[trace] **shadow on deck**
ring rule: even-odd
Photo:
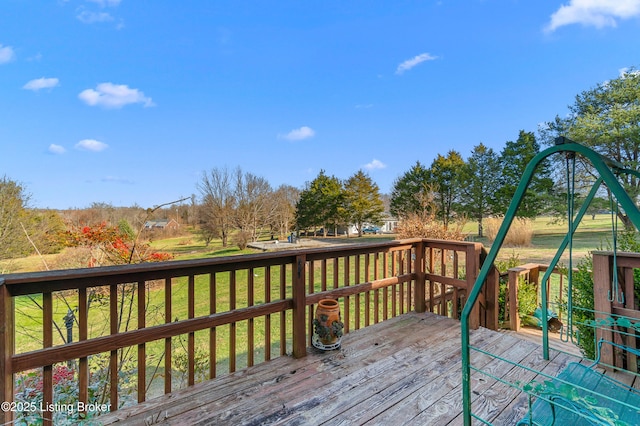
[[[310,349],[307,357],[298,360],[285,356],[124,409],[98,418],[105,424],[188,424],[192,425],[225,424],[263,425],[268,424],[387,424],[462,424],[460,322],[433,314],[411,312],[345,335],[341,349],[329,352]],[[512,335],[481,328],[471,332],[471,344],[500,357],[554,376],[575,358],[553,350],[549,362],[543,359],[539,345]],[[483,374],[472,373],[473,410],[494,424],[514,424],[525,415],[527,407],[526,395]],[[473,365],[498,377],[506,377],[510,380],[529,381],[535,379],[535,373],[515,368],[508,362],[479,353],[472,353]]]

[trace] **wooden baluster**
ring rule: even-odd
[[[171,393],[172,389],[172,337],[166,337],[164,343],[164,393],[166,394]],[[165,278],[164,285],[165,324],[170,324],[172,321],[172,278]]]
[[[53,315],[52,292],[45,292],[43,295],[43,347],[48,348],[53,346]],[[53,365],[48,365],[43,367],[43,405],[47,407],[53,404]],[[52,425],[53,411],[45,408],[42,414],[45,425]]]
[[[321,264],[321,291],[326,291],[327,289],[327,259],[322,259]]]
[[[428,310],[434,314],[436,309],[435,298],[435,288],[433,280],[429,278],[429,297]],[[428,251],[428,261],[429,259],[428,271],[429,275],[434,273],[435,254],[433,248],[429,246]]]
[[[271,360],[271,314],[267,314],[265,317],[265,326],[264,357],[265,361]],[[265,299],[265,303],[271,302],[271,267],[267,265],[264,272],[264,283]]]
[[[187,348],[188,354],[188,386],[191,386],[195,384],[195,333],[191,331],[188,335],[188,344]],[[191,319],[195,317],[195,277],[192,273],[188,278],[188,318]]]
[[[282,356],[286,355],[287,344],[286,321],[286,311],[282,311],[284,312],[280,312],[280,355]],[[287,276],[287,265],[280,265],[280,300],[286,300]],[[293,276],[294,272],[292,270],[292,283],[293,281]]]
[[[314,310],[314,305],[309,305],[307,308],[309,321],[307,321],[307,345],[312,346],[313,326],[312,319],[315,315]],[[307,294],[314,294],[314,270],[315,268],[314,261],[308,261],[308,273]]]
[[[3,325],[0,329],[0,375],[0,402],[5,402],[12,403],[14,399],[14,380],[11,362],[11,356],[15,353],[14,341],[15,321],[14,300],[5,283],[4,279],[0,278],[0,320]],[[0,410],[0,424],[12,424],[14,416],[12,412]]]
[[[398,287],[399,289],[399,310],[400,314],[404,314],[405,298],[405,283],[401,282]],[[399,266],[398,275],[404,275],[404,268],[405,260],[404,251],[398,251],[398,262]]]
[[[248,318],[247,355],[247,366],[254,366],[254,353],[255,345],[254,340],[255,336],[254,329],[254,318]],[[250,307],[254,305],[254,268],[249,268],[247,273],[248,285],[248,306]]]
[[[138,403],[144,402],[146,398],[146,348],[145,343],[138,344],[137,353],[137,364],[138,368],[137,375],[138,376],[137,383],[138,390],[137,394],[138,398]],[[138,329],[144,329],[146,326],[146,308],[145,285],[145,281],[139,281],[137,284],[137,317]]]
[[[356,330],[360,328],[360,293],[355,294],[355,314],[354,312],[355,320],[355,328]],[[360,284],[360,255],[356,255],[355,258],[355,284]]]
[[[109,368],[110,374],[109,378],[110,382],[110,396],[111,410],[116,411],[119,405],[118,400],[118,351],[115,350],[110,351]],[[119,333],[118,314],[118,284],[113,284],[109,286],[110,320],[110,334],[115,335]],[[123,287],[125,284],[121,284]]]
[[[344,334],[348,333],[350,328],[350,297],[346,296],[344,299]],[[350,260],[349,256],[344,256],[344,286],[347,287],[350,285]]]
[[[453,289],[452,310],[451,310],[453,318],[458,319],[459,317],[458,313],[460,292],[458,287],[454,285]],[[453,251],[453,278],[459,279],[459,255],[458,251]],[[470,288],[466,290],[469,292],[472,290]]]
[[[397,285],[392,285],[391,290],[392,312],[391,317],[397,316]],[[397,260],[398,252],[394,251],[391,257],[391,276],[396,276],[397,268]]]
[[[380,319],[380,311],[379,307],[380,301],[380,292],[378,288],[373,291],[373,320],[374,324],[378,323]],[[373,264],[372,268],[373,274],[373,281],[377,280],[378,276],[379,260],[379,253],[373,253]]]
[[[293,268],[293,286],[292,290],[293,308],[293,357],[298,358],[306,356],[306,329],[305,325],[306,321],[305,309],[306,303],[305,278],[306,256],[303,254],[296,256],[296,264]]]
[[[371,301],[371,291],[367,291],[365,294],[365,327],[371,325],[370,319]],[[365,277],[364,282],[370,282],[370,253],[364,255],[365,263],[364,267]]]
[[[383,321],[388,319],[388,306],[389,302],[388,297],[388,287],[383,287]],[[383,274],[382,278],[388,278],[388,253],[384,251],[383,256]]]
[[[210,354],[209,361],[209,378],[212,379],[217,376],[217,331],[216,327],[209,328],[209,350]],[[209,283],[210,307],[209,311],[211,316],[217,312],[216,304],[217,302],[217,287],[216,272],[211,272],[209,278]]]
[[[230,339],[229,348],[229,372],[231,373],[236,371],[236,322],[229,323],[230,328],[229,339]],[[236,309],[236,271],[232,270],[230,273],[230,306],[229,310],[231,311]]]
[[[78,337],[79,341],[85,341],[88,337],[88,310],[87,289],[83,287],[79,289],[78,298],[78,319],[79,333]],[[86,405],[88,402],[88,385],[89,381],[88,358],[82,356],[79,360],[78,372],[79,386],[79,401]]]

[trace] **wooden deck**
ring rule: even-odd
[[[172,393],[98,418],[104,424],[127,425],[183,424],[192,425],[297,425],[414,424],[429,425],[462,424],[460,325],[458,321],[428,313],[409,313],[348,334],[343,338],[342,349],[324,353],[312,348],[306,358],[283,357]],[[575,357],[553,351],[550,361],[544,361],[539,345],[512,335],[481,328],[471,332],[471,342],[475,347],[484,348],[499,356],[554,376]],[[517,390],[478,373],[472,373],[473,412],[496,425],[513,424],[525,415],[528,400]],[[472,350],[472,365],[490,372],[494,375],[524,382],[534,379],[535,374],[523,369],[515,369],[508,363]]]

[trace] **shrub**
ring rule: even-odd
[[[53,412],[53,423],[57,425],[76,425],[101,413],[94,411],[81,412],[77,410],[79,397],[77,383],[77,372],[71,367],[61,364],[56,364],[53,369],[54,404],[56,408]],[[27,409],[16,412],[15,425],[27,425],[42,424],[42,414],[41,409],[43,402],[43,379],[41,371],[32,371],[16,375],[15,401],[18,406],[28,407]],[[89,392],[89,404],[100,404],[99,396],[95,391],[94,387],[90,385]]]
[[[248,244],[251,240],[251,235],[249,232],[245,231],[240,231],[234,235],[233,240],[240,250],[243,250],[247,248]]]
[[[505,246],[517,247],[530,246],[532,241],[533,233],[532,221],[530,219],[520,218],[515,218],[512,223],[502,245]],[[504,218],[490,218],[485,221],[485,227],[486,235],[489,241],[493,242],[496,237]]]
[[[399,239],[410,238],[425,238],[447,240],[462,241],[466,238],[466,234],[462,230],[464,222],[459,220],[446,228],[442,222],[436,220],[434,216],[422,217],[416,214],[412,214],[401,221],[396,229],[396,234]]]

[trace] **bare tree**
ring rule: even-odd
[[[243,173],[239,168],[236,170],[235,193],[236,203],[236,224],[242,233],[247,233],[252,241],[256,241],[260,230],[268,227],[274,214],[274,205],[271,201],[271,197],[273,192],[271,186],[265,178],[259,177],[250,173]]]
[[[197,186],[202,196],[202,205],[199,212],[201,227],[206,242],[208,243],[211,237],[221,238],[223,247],[227,247],[229,235],[233,227],[236,199],[232,182],[232,176],[227,168],[214,168],[209,173],[205,173],[201,181]],[[241,173],[239,169],[236,173]]]
[[[271,200],[273,204],[273,208],[272,229],[282,237],[283,237],[289,234],[291,228],[295,222],[296,214],[296,206],[300,196],[300,191],[295,187],[288,185],[281,185],[273,194]]]

